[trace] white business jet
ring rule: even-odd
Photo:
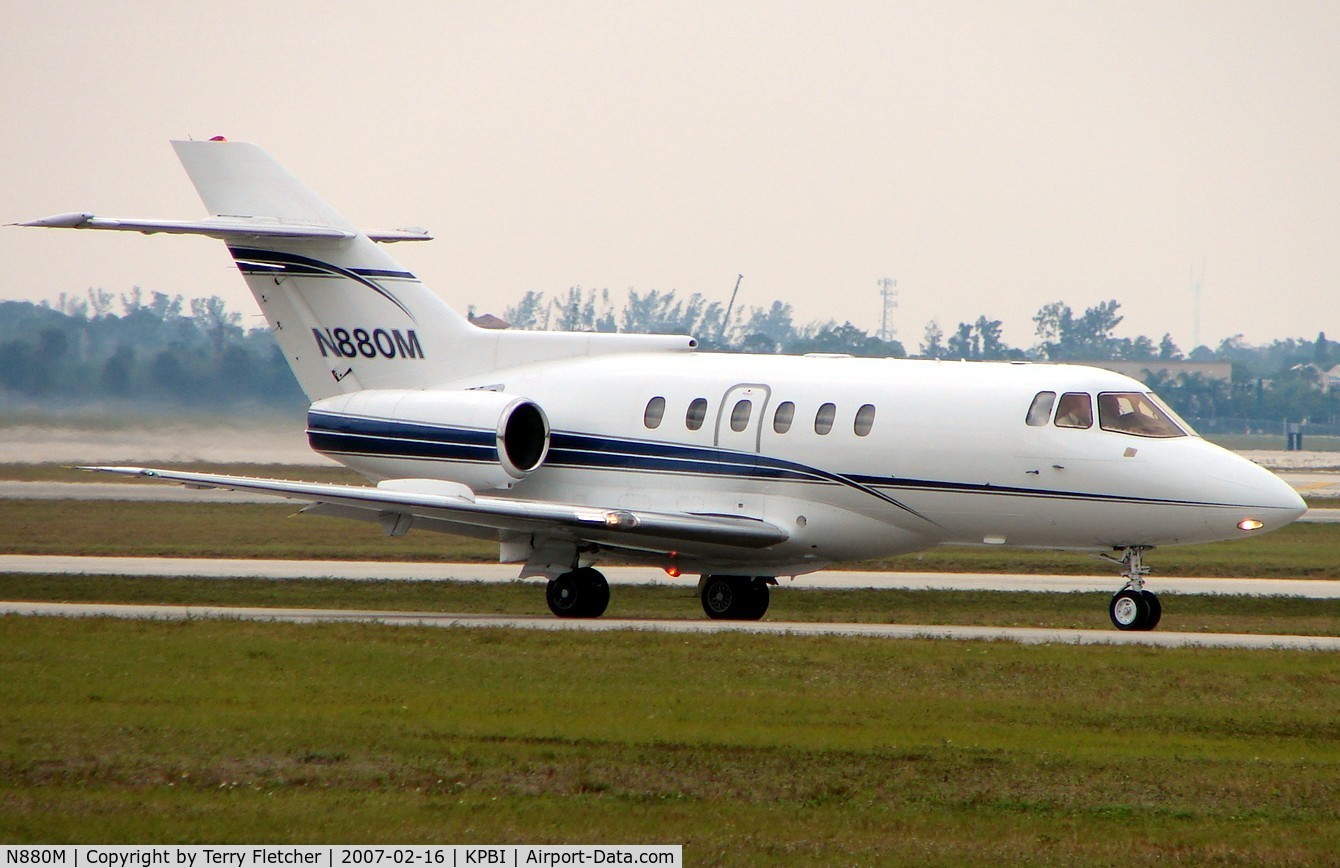
[[[426,240],[424,232],[361,232],[255,145],[217,140],[173,143],[211,217],[196,221],[106,218],[86,213],[64,214],[20,225],[202,235],[225,241],[311,403],[307,431],[311,447],[366,476],[375,488],[124,467],[98,469],[204,487],[234,489],[310,501],[304,512],[376,521],[393,537],[415,528],[498,539],[501,561],[520,564],[521,577],[547,577],[547,602],[557,617],[598,617],[609,604],[609,585],[594,565],[608,559],[656,564],[671,574],[699,574],[702,607],[712,619],[759,619],[767,611],[770,584],[838,562],[897,555],[948,543],[1099,552],[1122,566],[1125,583],[1110,601],[1111,620],[1121,630],[1152,630],[1161,616],[1159,600],[1146,588],[1145,552],[1157,546],[1247,538],[1281,527],[1306,511],[1300,496],[1271,473],[1202,439],[1144,385],[1124,376],[1084,366],[699,353],[689,336],[533,332],[478,329],[389,257],[377,242]]]

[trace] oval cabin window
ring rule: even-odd
[[[835,404],[830,402],[822,405],[817,412],[815,422],[815,433],[822,435],[827,435],[832,429],[836,412],[836,408]]]
[[[663,418],[666,405],[666,401],[664,397],[657,397],[650,399],[644,412],[644,425],[649,429],[655,429],[659,427]]]
[[[854,427],[854,433],[858,436],[863,437],[869,435],[873,427],[875,416],[875,407],[871,404],[864,404],[858,410],[855,418]]]
[[[700,430],[704,422],[708,403],[705,398],[696,398],[689,405],[686,415],[686,426],[688,430],[695,431]]]
[[[747,428],[751,414],[752,406],[752,402],[746,398],[738,401],[731,413],[730,424],[732,431],[737,432],[742,432]]]
[[[787,401],[779,404],[775,412],[773,422],[773,428],[776,434],[786,434],[790,429],[794,420],[795,408],[794,402]]]

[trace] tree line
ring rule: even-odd
[[[56,303],[0,302],[0,396],[15,401],[75,405],[125,399],[141,404],[202,407],[226,404],[233,408],[290,408],[306,402],[268,328],[243,329],[241,313],[227,310],[225,302],[217,297],[191,299],[154,292],[147,297],[137,288],[117,298],[102,290],[89,290],[85,298],[63,294]]]
[[[63,294],[56,302],[0,302],[0,400],[80,404],[110,399],[192,406],[253,405],[259,408],[296,408],[306,403],[268,328],[243,328],[241,316],[217,297],[190,299],[137,289],[118,296],[92,288],[82,297]],[[1319,333],[1315,339],[1282,339],[1263,346],[1248,345],[1240,335],[1184,353],[1169,337],[1117,337],[1115,331],[1123,320],[1117,300],[1108,300],[1078,313],[1061,301],[1044,305],[1033,317],[1036,342],[1028,348],[1009,346],[1003,339],[1003,322],[983,315],[946,332],[935,322],[928,323],[915,355],[923,358],[1095,362],[1114,360],[1150,363],[1148,383],[1182,413],[1202,426],[1224,420],[1309,420],[1318,424],[1340,424],[1340,389],[1323,389],[1323,373],[1340,364],[1340,344]],[[696,293],[683,298],[674,291],[630,291],[619,305],[607,290],[595,291],[574,287],[553,298],[530,291],[502,314],[513,328],[693,334],[705,350],[763,353],[831,353],[902,358],[909,355],[902,342],[881,339],[847,321],[796,322],[792,306],[780,302],[731,310]],[[1157,362],[1229,362],[1233,372],[1231,381],[1189,373],[1165,374]]]
[[[982,315],[947,332],[935,320],[927,324],[915,355],[919,358],[1056,362],[1149,362],[1145,380],[1178,411],[1208,430],[1229,432],[1263,428],[1274,434],[1282,420],[1308,420],[1315,426],[1340,426],[1340,389],[1325,389],[1324,374],[1340,363],[1340,343],[1328,340],[1323,331],[1314,339],[1281,339],[1262,346],[1248,345],[1240,334],[1225,339],[1215,348],[1200,345],[1185,354],[1167,332],[1156,340],[1148,336],[1118,337],[1115,332],[1124,319],[1114,298],[1077,312],[1062,300],[1046,304],[1032,317],[1036,342],[1030,347],[1013,347],[1003,340],[1003,321]],[[694,334],[705,349],[733,352],[790,353],[847,353],[851,355],[901,358],[909,356],[902,342],[881,340],[849,322],[821,321],[798,324],[791,306],[775,300],[768,306],[730,311],[696,293],[683,300],[674,292],[630,290],[623,308],[616,308],[608,290],[594,291],[575,287],[549,300],[543,293],[527,292],[517,304],[506,308],[503,318],[518,328]],[[1169,373],[1162,362],[1229,362],[1232,372],[1231,380],[1184,372]]]

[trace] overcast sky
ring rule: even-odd
[[[1079,310],[1110,297],[1122,302],[1124,335],[1170,333],[1188,351],[1193,343],[1192,268],[1204,267],[1200,339],[1209,345],[1240,332],[1250,341],[1340,332],[1340,10],[1336,2],[846,2],[562,3],[408,2],[44,3],[1,0],[0,223],[77,209],[115,216],[195,218],[204,214],[167,141],[220,134],[261,144],[354,221],[368,227],[427,226],[439,240],[389,251],[453,304],[497,312],[529,290],[558,294],[570,286],[675,290],[725,301],[740,272],[742,304],[791,303],[800,321],[830,317],[878,330],[881,276],[898,280],[897,335],[914,350],[931,318],[946,329],[982,314],[1004,320],[1010,344],[1033,344],[1032,313],[1058,299]],[[0,249],[7,270],[0,297],[38,300],[94,287],[222,296],[262,323],[222,244],[205,239],[1,228]]]

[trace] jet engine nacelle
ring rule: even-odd
[[[374,478],[437,478],[460,482],[474,490],[507,489],[543,465],[550,445],[550,425],[541,407],[529,399],[493,391],[365,390],[321,400],[311,405],[308,416],[308,438],[312,448]]]

